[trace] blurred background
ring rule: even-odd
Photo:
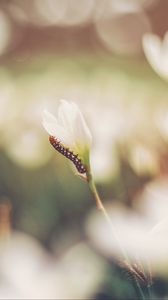
[[[149,65],[143,52],[142,38],[145,33],[152,32],[163,37],[168,28],[168,1],[159,0],[0,0],[0,7],[0,197],[0,299],[7,299],[120,299],[135,298],[135,292],[130,282],[115,262],[113,250],[106,242],[110,234],[104,226],[88,189],[87,184],[74,175],[71,164],[50,146],[46,132],[42,127],[41,114],[45,107],[56,115],[59,99],[66,99],[78,104],[86,119],[93,136],[93,143],[91,151],[91,161],[96,184],[105,205],[115,214],[116,224],[121,221],[124,228],[128,229],[124,236],[129,236],[129,230],[135,228],[135,237],[150,229],[167,216],[168,203],[168,83],[157,75]],[[147,251],[154,253],[153,266],[154,293],[156,298],[166,297],[168,290],[168,256],[160,262],[156,253],[155,243],[151,248],[147,246]]]

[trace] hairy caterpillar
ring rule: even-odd
[[[73,162],[75,166],[79,173],[86,173],[86,168],[83,164],[80,158],[78,158],[78,155],[76,155],[70,150],[62,145],[60,141],[53,136],[49,136],[49,140],[51,144],[58,152],[62,154],[67,158]]]

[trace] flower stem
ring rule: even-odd
[[[133,282],[134,287],[138,296],[138,299],[145,300],[145,297],[141,287],[140,286],[140,285],[136,278],[135,278]]]
[[[115,239],[122,254],[124,261],[127,261],[128,265],[129,263],[129,259],[125,250],[122,245],[121,241],[118,236],[117,231],[108,214],[100,198],[95,185],[92,175],[89,171],[87,174],[87,179],[89,187],[91,191],[96,202],[96,205],[98,209],[102,212],[106,220],[109,225],[113,235]],[[138,299],[145,300],[145,297],[141,287],[139,283],[135,277],[133,275],[134,281],[133,279],[133,284],[138,296]]]
[[[122,245],[119,238],[117,234],[117,232],[112,222],[111,223],[111,219],[108,214],[99,196],[94,182],[92,178],[91,180],[88,181],[90,189],[95,199],[97,207],[103,214],[105,218],[111,229],[112,233],[114,237],[117,242],[118,246],[119,246],[123,256],[126,261],[128,261],[128,258],[126,253],[122,246]]]

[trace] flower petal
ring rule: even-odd
[[[78,142],[76,143],[81,143],[79,144],[84,146],[82,147],[90,147],[92,141],[92,137],[89,129],[85,121],[83,116],[78,108],[77,107],[77,111],[75,119],[74,133],[75,139]]]
[[[48,133],[49,134],[55,136],[56,136],[56,128],[58,124],[57,121],[57,119],[51,114],[46,110],[44,110],[42,116],[42,122],[43,126]]]
[[[71,146],[75,151],[79,152],[79,147],[82,151],[83,150],[87,147],[89,147],[91,143],[91,134],[80,111],[76,104],[74,102],[70,102],[70,103],[65,100],[61,100],[61,104],[59,108],[58,115],[59,124],[65,128],[69,134],[69,135],[71,139]]]
[[[67,102],[66,100],[61,100],[61,103],[58,109],[58,119],[56,118],[48,112],[44,110],[43,119],[43,125],[47,132],[61,141],[61,143],[69,148],[81,157],[86,164],[89,160],[89,150],[92,138],[88,127],[87,126],[85,121],[81,112],[75,103],[71,102]]]
[[[58,120],[59,124],[65,128],[72,134],[74,126],[74,122],[76,114],[76,107],[72,104],[74,103],[70,103],[65,100],[60,100],[61,103],[58,110]]]
[[[53,123],[51,122],[57,123],[57,120],[54,115],[53,115],[49,112],[46,110],[44,110],[42,116],[43,121]]]
[[[168,77],[168,32],[166,32],[164,36],[163,43],[162,42],[161,57],[161,65],[162,73],[167,79]]]
[[[160,38],[156,35],[148,33],[143,36],[143,46],[144,52],[146,56],[148,61],[156,72],[159,73],[160,73],[161,55],[161,48],[162,46]]]
[[[71,147],[72,141],[72,137],[65,128],[59,125],[56,118],[50,113],[46,110],[44,110],[43,115],[43,120],[42,122],[43,126],[48,133],[48,134],[53,136],[60,140],[63,144],[69,147]]]

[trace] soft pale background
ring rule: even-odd
[[[133,238],[125,242],[132,252],[135,246],[134,237],[142,235],[159,221],[166,217],[168,194],[168,83],[155,74],[144,57],[142,46],[142,36],[147,32],[154,32],[162,37],[168,28],[168,21],[167,17],[168,5],[167,1],[157,0],[104,0],[60,0],[14,0],[0,2],[0,138],[0,229],[2,240],[2,253],[0,261],[0,298],[17,298],[89,299],[93,297],[97,299],[127,299],[135,296],[130,283],[118,269],[113,260],[114,251],[108,243],[109,235],[95,214],[95,206],[86,184],[74,175],[70,164],[52,149],[48,141],[48,137],[41,124],[41,112],[45,107],[56,114],[59,98],[75,101],[81,109],[93,134],[93,146],[91,152],[91,161],[96,181],[103,200],[115,216],[117,225],[129,229],[124,235]],[[161,297],[167,294],[167,272],[168,258],[164,256],[164,261],[160,261],[156,254],[153,259],[156,295]],[[146,246],[146,250],[155,254],[155,243],[152,249]],[[129,233],[130,227],[135,228],[135,232]],[[128,208],[129,214],[127,218],[125,212]]]

